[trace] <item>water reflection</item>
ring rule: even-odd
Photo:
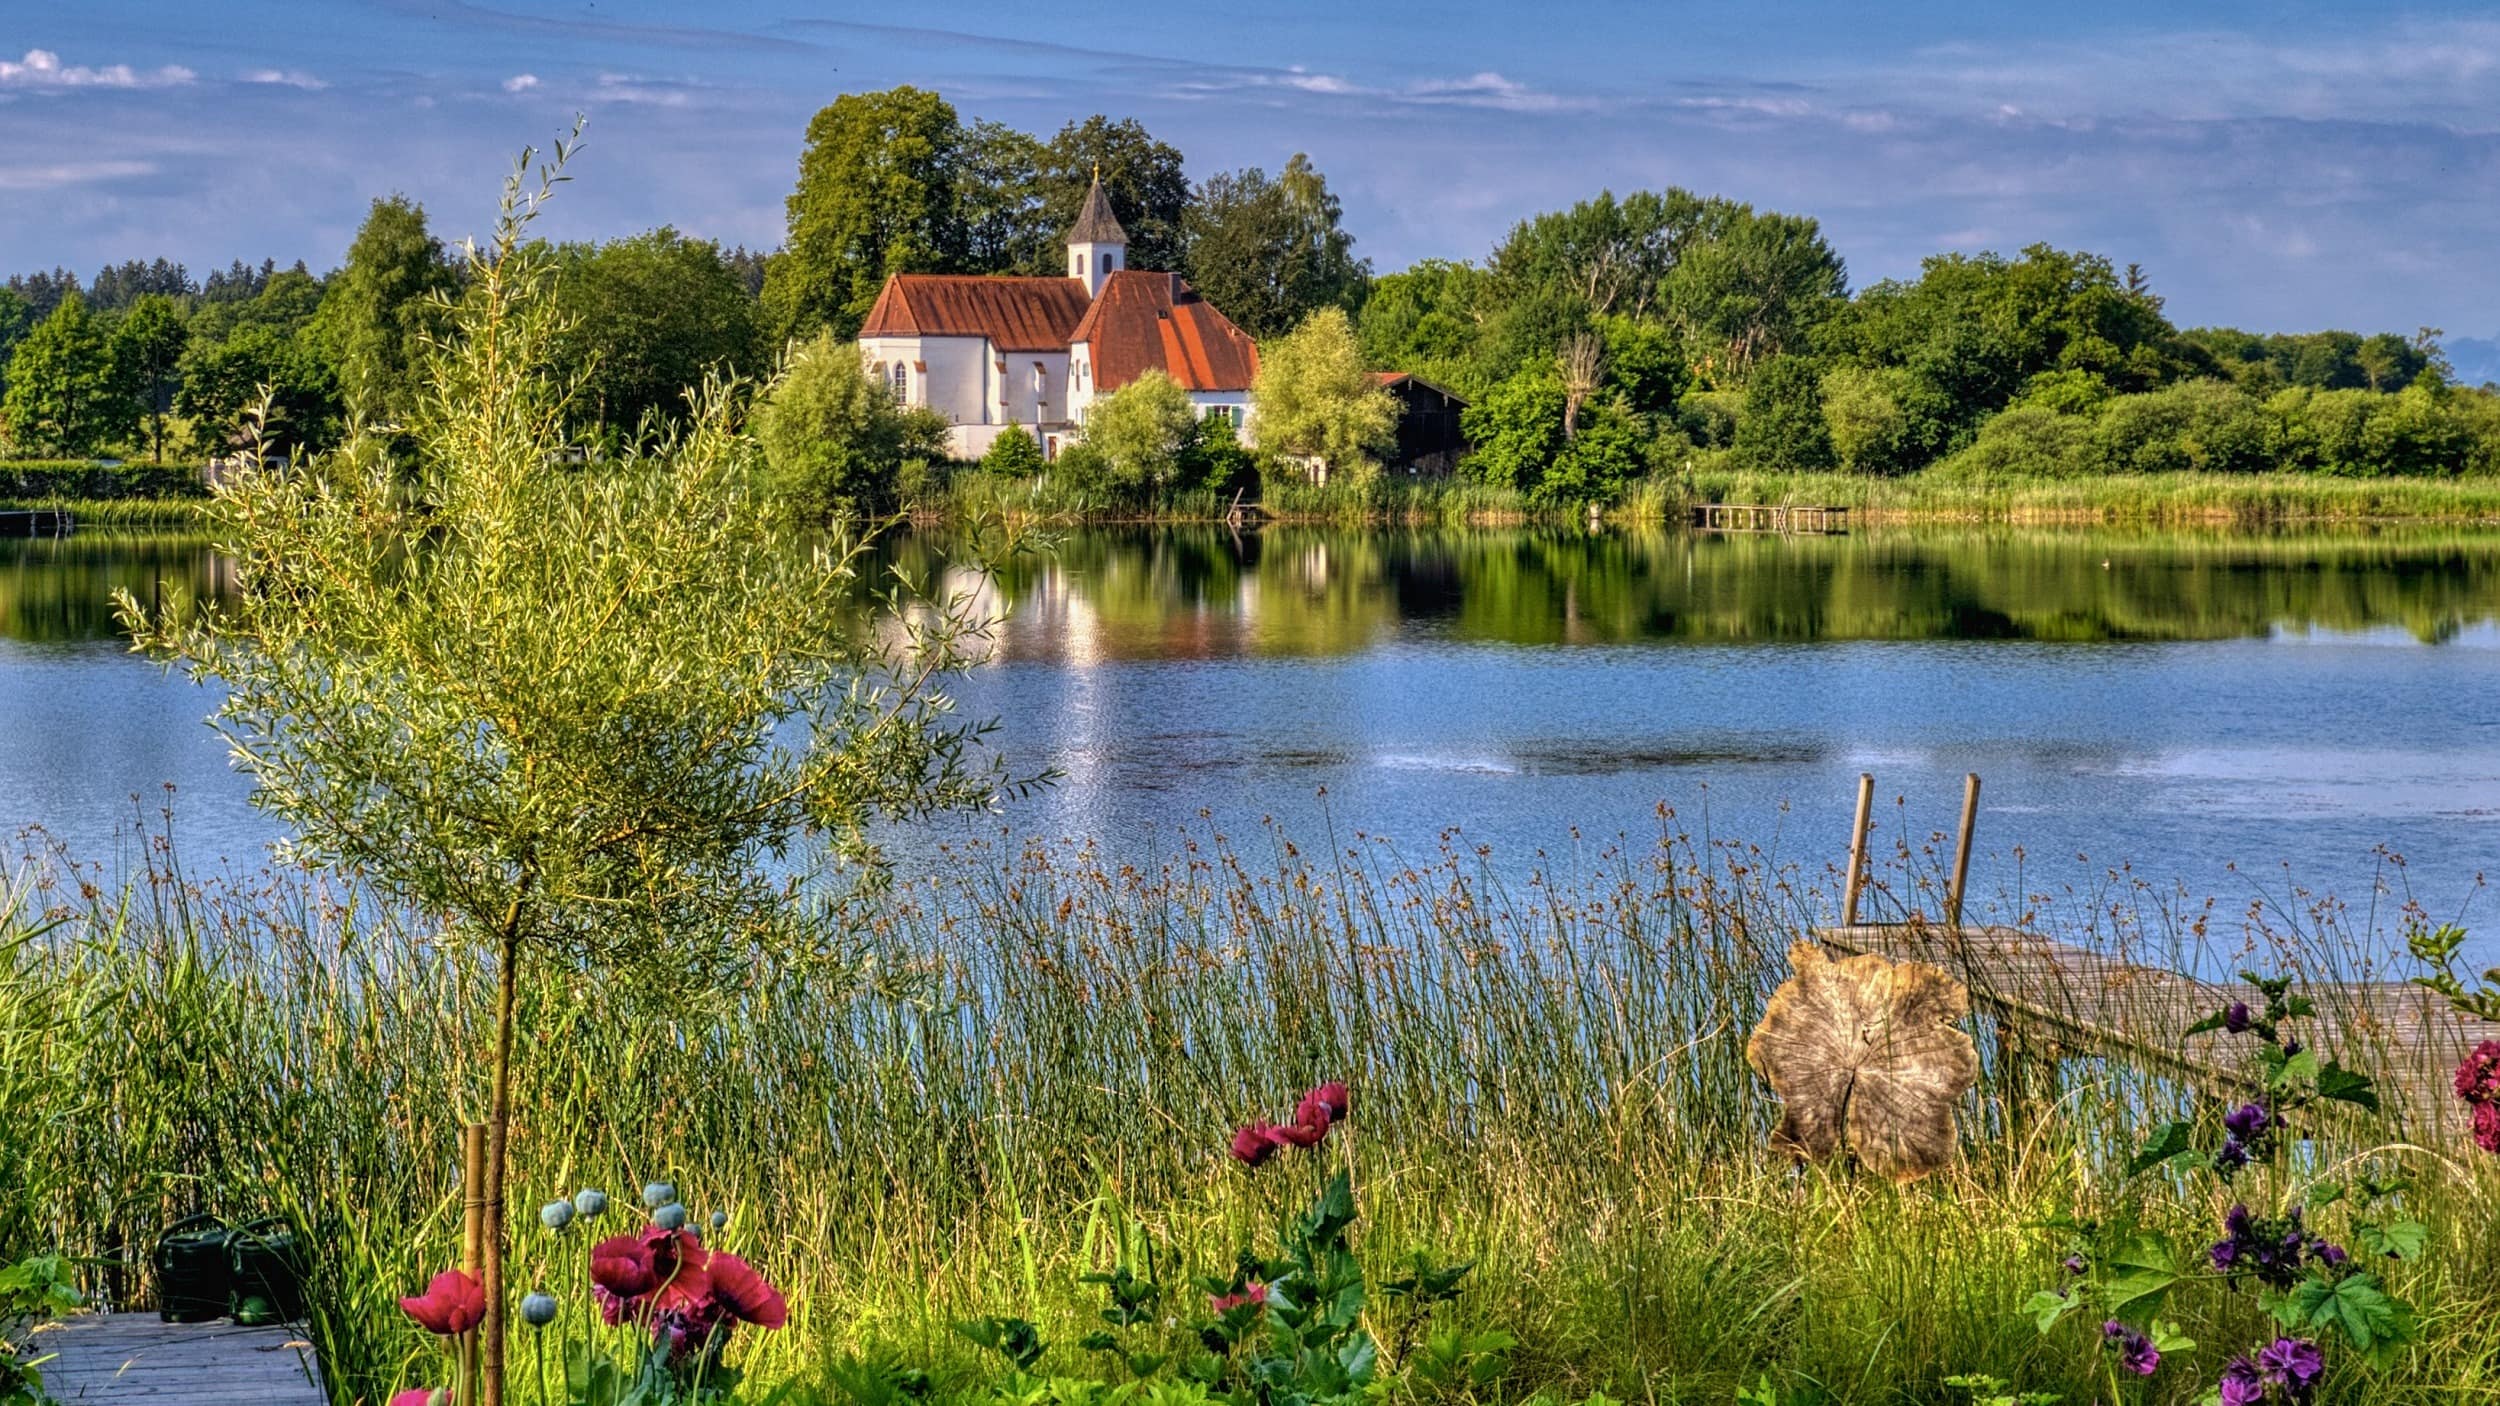
[[[1716,537],[1674,532],[1371,532],[1283,527],[1241,534],[1210,528],[1086,530],[999,569],[991,588],[1009,615],[998,658],[1082,664],[1098,660],[1350,655],[1407,638],[1516,645],[1883,640],[2179,641],[2248,638],[2286,632],[2398,630],[2409,639],[2439,644],[2500,615],[2500,535],[2423,531],[2255,536],[1906,529],[1820,538]],[[889,556],[917,580],[945,571],[946,539],[925,534],[895,543]]]

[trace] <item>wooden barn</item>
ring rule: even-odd
[[[1445,476],[1452,472],[1469,449],[1460,421],[1467,403],[1446,389],[1405,372],[1377,372],[1374,376],[1401,404],[1396,449],[1390,470],[1418,476]]]

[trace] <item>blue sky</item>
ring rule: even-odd
[[[589,114],[588,146],[549,226],[560,237],[612,236],[663,223],[735,244],[775,245],[806,117],[839,92],[908,82],[940,89],[964,112],[1047,133],[1095,111],[1138,118],[1187,153],[1192,176],[1309,153],[1341,194],[1359,249],[1385,271],[1422,257],[1480,258],[1516,218],[1596,192],[1675,184],[1818,216],[1859,283],[1914,273],[1922,254],[2054,242],[2144,264],[2180,321],[2271,328],[2440,326],[2459,337],[2500,333],[2500,6],[2146,3],[1981,7],[1915,3],[1450,3],[1089,4],[1068,0],[853,5],[625,0],[0,1],[0,271],[166,255],[201,273],[238,256],[335,264],[371,196],[405,190],[453,237],[480,225],[512,152]]]

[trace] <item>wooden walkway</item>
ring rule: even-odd
[[[1856,924],[1819,929],[1813,935],[1833,951],[1931,962],[1966,984],[1974,1012],[1994,1018],[2004,1047],[2037,1064],[2090,1056],[2118,1057],[2224,1096],[2257,1087],[2250,1039],[2217,1032],[2185,1037],[2186,1027],[2250,993],[2243,987],[2207,983],[2174,971],[2127,961],[2009,927]],[[2384,1103],[2416,1137],[2464,1137],[2465,1109],[2452,1097],[2452,1071],[2478,1040],[2500,1036],[2455,1012],[2436,993],[2405,983],[2309,982],[2298,989],[2315,1003],[2316,1015],[2295,1022],[2285,1031],[2376,1080]]]
[[[50,1399],[64,1403],[107,1403],[113,1406],[327,1406],[327,1398],[314,1376],[313,1348],[289,1327],[240,1327],[226,1320],[192,1325],[163,1323],[153,1313],[85,1314],[40,1327],[33,1338],[33,1355],[54,1357],[41,1367]]]
[[[1699,504],[1692,507],[1692,527],[1706,531],[1816,535],[1830,535],[1846,532],[1848,507],[1775,505]]]

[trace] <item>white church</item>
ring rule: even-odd
[[[1053,458],[1096,401],[1151,369],[1162,370],[1187,391],[1202,417],[1225,416],[1249,439],[1250,392],[1260,364],[1256,344],[1178,275],[1126,268],[1126,238],[1097,176],[1067,237],[1066,277],[900,274],[889,277],[858,336],[865,362],[903,404],[932,408],[950,421],[950,451],[962,460],[980,457],[1010,423],[1024,426]]]

